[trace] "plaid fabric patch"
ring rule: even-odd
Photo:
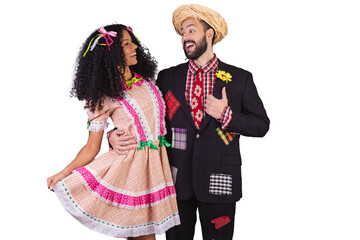
[[[227,146],[231,141],[232,141],[236,134],[231,134],[228,132],[221,130],[221,128],[219,127],[217,128],[216,129],[216,130],[218,134]]]
[[[172,128],[172,148],[184,150],[186,150],[187,134],[187,129],[179,128]]]
[[[232,175],[224,174],[219,174],[213,173],[210,176],[209,194],[220,195],[232,195]]]
[[[166,94],[165,96],[166,108],[167,116],[170,122],[176,112],[180,106],[180,104],[178,100],[174,97],[173,93],[169,90]]]

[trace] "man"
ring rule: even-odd
[[[254,84],[251,73],[242,69],[221,62],[213,52],[213,45],[222,40],[227,34],[227,24],[220,14],[209,8],[194,4],[187,4],[180,7],[173,12],[173,22],[175,30],[181,35],[181,40],[185,54],[190,61],[161,71],[158,76],[157,84],[163,93],[167,107],[166,123],[167,127],[167,141],[173,145],[168,149],[169,160],[172,167],[173,175],[177,196],[181,225],[170,229],[165,236],[170,240],[186,240],[193,239],[196,221],[196,211],[199,210],[203,239],[232,239],[234,227],[235,213],[235,205],[242,195],[241,170],[241,160],[239,146],[239,135],[258,137],[263,137],[268,131],[270,122]],[[109,141],[116,151],[126,150],[129,141],[125,136],[119,137],[119,134],[111,134]]]

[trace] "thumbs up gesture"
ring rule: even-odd
[[[225,87],[223,87],[222,92],[222,98],[220,99],[215,98],[213,95],[209,95],[207,98],[205,106],[205,109],[206,113],[216,119],[221,119],[222,114],[224,110],[224,108],[228,106],[228,101]]]

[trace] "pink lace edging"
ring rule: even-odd
[[[159,102],[159,106],[160,130],[160,135],[163,136],[165,131],[163,120],[164,122],[164,103],[162,97],[161,99],[161,94],[159,89],[157,89],[157,88],[152,82],[148,82],[150,86],[155,94],[157,98],[158,104]]]
[[[88,188],[90,189],[102,198],[102,199],[113,203],[112,205],[128,208],[128,207],[133,208],[144,206],[145,207],[149,205],[154,205],[159,202],[161,202],[172,196],[176,196],[175,187],[173,186],[167,186],[155,192],[138,196],[130,196],[125,194],[119,193],[110,189],[98,182],[98,180],[94,177],[92,173],[84,167],[74,170],[78,172],[86,183]]]
[[[125,105],[125,106],[130,114],[133,116],[135,125],[136,125],[137,131],[138,132],[140,136],[140,140],[146,142],[147,140],[144,130],[140,122],[140,121],[139,117],[135,111],[126,100],[125,98],[121,99],[121,101],[118,97],[116,100],[120,102]]]

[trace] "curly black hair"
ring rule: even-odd
[[[122,38],[123,32],[125,29],[130,35],[133,43],[137,45],[136,53],[137,59],[137,65],[130,66],[130,70],[139,74],[147,80],[153,80],[157,69],[157,62],[151,55],[146,47],[142,46],[135,36],[126,26],[119,24],[114,24],[103,27],[107,31],[113,31],[117,33],[117,37],[112,37],[113,43],[110,47],[100,44],[106,44],[106,40],[103,36],[99,39],[98,43],[92,51],[88,50],[88,46],[92,45],[99,33],[98,29],[92,33],[84,43],[78,55],[73,85],[70,93],[72,97],[76,97],[80,100],[85,100],[85,107],[94,113],[95,109],[102,110],[102,105],[106,96],[113,98],[121,97],[124,88],[121,82],[125,80],[124,75],[126,64],[125,57],[120,39]]]

